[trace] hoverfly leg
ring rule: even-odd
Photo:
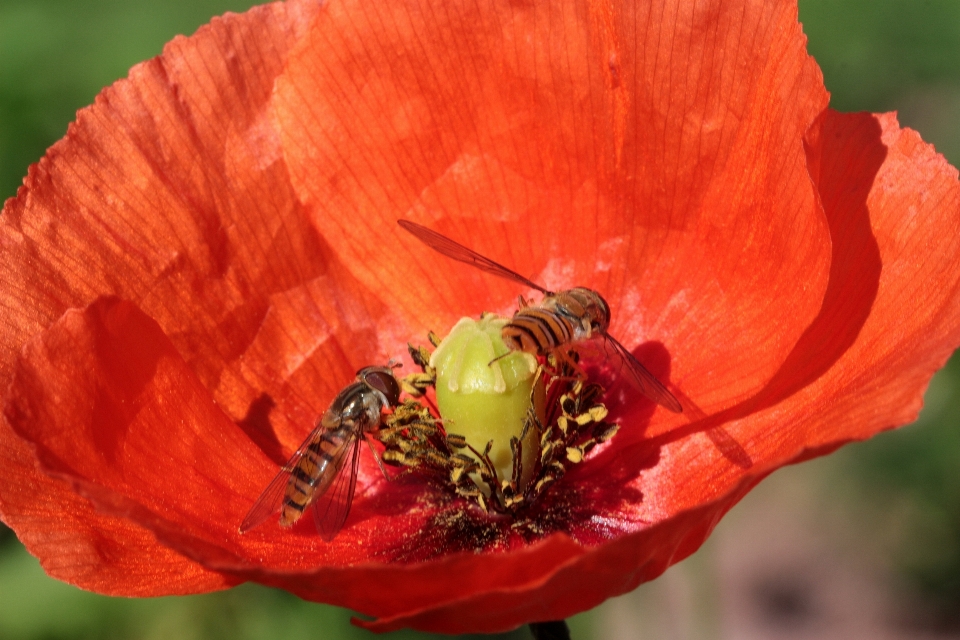
[[[553,352],[553,356],[556,362],[556,366],[558,373],[563,374],[568,369],[572,371],[574,375],[560,375],[559,378],[565,380],[586,380],[587,374],[580,365],[576,357],[570,355],[570,353],[561,348],[556,348]]]
[[[384,477],[389,481],[393,481],[395,479],[400,476],[391,477],[386,470],[381,457],[372,443],[368,437],[364,437],[365,440]]]

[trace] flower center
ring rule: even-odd
[[[541,376],[537,375],[539,364],[534,356],[523,352],[511,352],[502,341],[501,332],[508,319],[485,314],[479,321],[467,317],[460,320],[432,354],[429,364],[436,370],[436,400],[447,434],[462,436],[467,454],[480,463],[484,456],[475,452],[486,452],[498,479],[510,479],[515,465],[515,453],[519,453],[520,475],[517,486],[522,490],[530,479],[535,464],[539,438],[537,424],[543,421],[544,388]],[[536,411],[536,420],[531,420],[530,409]]]
[[[410,347],[410,353],[423,372],[409,375],[401,381],[405,391],[415,397],[428,397],[434,392],[439,420],[417,399],[407,399],[386,418],[378,436],[386,448],[382,460],[432,478],[452,489],[459,496],[476,502],[486,511],[517,514],[561,477],[569,466],[580,462],[593,445],[611,438],[619,426],[605,422],[607,411],[601,402],[604,389],[579,377],[583,371],[576,369],[577,355],[573,350],[539,359],[530,354],[508,349],[502,338],[503,327],[510,321],[487,313],[478,320],[463,318],[441,342],[431,333],[431,342],[436,348],[432,355],[427,349]]]

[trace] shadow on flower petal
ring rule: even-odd
[[[703,433],[726,459],[738,467],[745,470],[752,468],[754,463],[752,458],[743,446],[725,429],[721,426],[715,426],[704,429]],[[684,416],[693,424],[700,423],[709,417],[703,409],[688,396],[679,389],[674,391],[684,408]]]
[[[714,444],[724,457],[734,464],[742,469],[750,469],[754,464],[752,459],[749,454],[729,432],[721,427],[716,427],[708,429],[705,433],[709,440]]]
[[[278,406],[274,399],[267,393],[262,393],[249,404],[246,415],[236,423],[262,451],[268,457],[280,467],[286,462],[287,457],[283,450],[283,446],[276,434],[271,422],[270,414]]]
[[[197,543],[189,547],[196,557],[209,557],[208,549],[218,548],[218,556],[229,557],[239,547],[236,527],[247,504],[247,496],[255,493],[266,466],[257,449],[222,412],[196,376],[192,374],[160,326],[134,304],[114,297],[102,297],[83,310],[72,310],[25,348],[10,389],[6,415],[16,432],[34,446],[41,471],[69,482],[102,512],[122,516],[157,533],[168,528]]]
[[[750,469],[753,465],[753,461],[749,454],[731,434],[720,426],[715,426],[704,429],[705,435],[728,461],[743,469]],[[650,370],[658,372],[657,378],[665,381],[669,379],[669,356],[664,346],[658,342],[648,342],[639,346],[635,351],[634,356],[646,363],[657,368]],[[695,424],[708,417],[695,401],[684,393],[682,389],[674,388],[672,391],[684,408],[684,417],[691,423]]]
[[[616,372],[602,371],[594,377],[606,388],[604,402],[609,412],[610,420],[619,423],[621,427],[610,446],[594,451],[587,464],[574,468],[569,475],[575,478],[587,478],[600,473],[608,482],[628,483],[644,470],[655,466],[659,458],[659,449],[662,444],[648,437],[646,431],[651,418],[657,409],[657,404],[641,394],[630,380],[626,371],[621,370]],[[663,343],[651,341],[642,344],[632,351],[634,355],[658,380],[667,383],[670,378],[671,358]]]
[[[872,114],[833,114],[827,111],[809,130],[805,141],[810,175],[817,188],[828,223],[833,244],[829,281],[820,312],[805,332],[776,374],[753,400],[752,412],[770,407],[816,381],[836,363],[854,343],[869,315],[878,292],[882,265],[879,247],[872,230],[867,200],[877,175],[887,155],[887,150],[881,139],[881,128]]]
[[[879,247],[872,229],[867,200],[887,153],[876,118],[870,114],[839,114],[827,110],[809,129],[805,142],[810,177],[817,189],[832,241],[829,282],[818,314],[804,332],[776,372],[754,396],[734,406],[652,439],[655,443],[665,444],[701,431],[709,434],[718,427],[774,406],[814,383],[830,370],[855,342],[869,315],[878,292],[882,266]]]

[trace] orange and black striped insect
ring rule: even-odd
[[[448,257],[473,266],[492,274],[520,283],[543,293],[545,297],[537,304],[527,304],[521,297],[521,307],[502,330],[503,341],[511,350],[527,352],[539,356],[555,353],[562,358],[564,348],[576,343],[600,337],[611,345],[631,373],[631,377],[642,393],[664,407],[676,413],[682,412],[682,406],[673,394],[652,374],[618,341],[607,333],[610,321],[610,307],[600,294],[588,288],[578,287],[557,292],[552,292],[523,276],[428,228],[407,220],[397,220],[400,226],[433,249]]]
[[[261,524],[279,511],[279,525],[289,528],[309,510],[320,537],[328,542],[335,537],[345,522],[351,506],[357,479],[360,444],[368,432],[375,431],[381,423],[383,409],[396,406],[399,401],[400,386],[389,367],[365,367],[358,372],[356,380],[341,390],[319,420],[315,428],[263,492],[244,518],[239,529],[242,534]]]

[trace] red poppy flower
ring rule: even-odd
[[[573,615],[654,577],[698,548],[722,515],[769,472],[914,419],[930,376],[960,342],[960,191],[955,170],[893,116],[831,112],[817,65],[807,54],[794,2],[647,0],[624,4],[468,2],[407,3],[293,0],[216,20],[103,92],[32,171],[2,214],[0,372],[5,410],[0,435],[0,513],[51,576],[100,593],[139,596],[206,592],[253,580],[377,617],[368,628],[487,632]],[[327,544],[307,528],[262,527],[240,536],[243,515],[322,409],[359,368],[405,354],[405,344],[486,309],[509,309],[518,287],[440,257],[401,232],[397,218],[415,219],[555,289],[584,284],[601,292],[614,310],[611,332],[678,393],[689,411],[673,415],[636,394],[608,400],[619,434],[549,490],[522,536],[417,478],[388,483],[363,451],[356,500],[343,532]]]

